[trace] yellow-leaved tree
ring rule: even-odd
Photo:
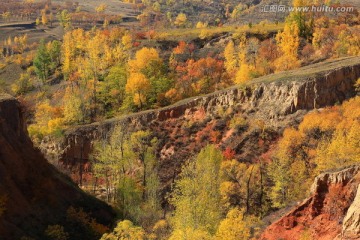
[[[116,240],[120,239],[133,240],[142,240],[146,239],[145,236],[145,232],[143,228],[134,225],[131,221],[127,220],[126,220],[119,222],[116,227],[112,233],[104,234],[101,239],[102,240]]]
[[[213,145],[207,145],[198,155],[195,160],[184,165],[169,199],[170,202],[175,208],[174,214],[171,220],[172,225],[174,230],[170,239],[173,240],[181,239],[185,240],[202,239],[209,239],[210,236],[215,234],[217,228],[221,218],[220,189],[220,165],[223,157],[221,152]]]
[[[146,103],[146,99],[148,92],[149,94],[150,87],[150,83],[148,79],[146,78],[144,74],[135,72],[130,74],[129,78],[125,87],[127,93],[131,95],[135,104],[141,109],[144,105]]]
[[[181,27],[185,27],[187,22],[187,18],[186,14],[182,13],[179,13],[174,22],[175,25]]]
[[[300,63],[298,59],[298,50],[300,42],[299,35],[299,30],[298,25],[294,22],[290,22],[285,25],[283,32],[279,32],[276,37],[276,39],[280,54],[280,56],[275,62],[276,71],[281,71],[293,69],[299,67]]]
[[[226,46],[224,52],[224,56],[225,60],[224,64],[227,72],[231,77],[233,77],[236,71],[237,65],[237,59],[235,53],[235,48],[234,43],[233,41],[229,41],[229,42]]]
[[[136,52],[135,57],[135,58],[129,61],[129,67],[131,72],[140,72],[144,70],[152,64],[156,63],[160,63],[162,62],[160,56],[159,58],[159,54],[155,48],[147,48],[145,47]]]
[[[242,35],[241,39],[240,40],[238,56],[238,61],[239,67],[235,77],[235,83],[238,84],[244,83],[252,79],[251,74],[250,74],[253,67],[248,63],[247,58],[247,42],[246,35]]]
[[[251,239],[254,229],[256,225],[259,221],[257,218],[250,215],[245,215],[245,211],[237,208],[229,210],[225,219],[221,221],[218,229],[216,235],[215,240],[237,240],[241,239],[244,240]]]

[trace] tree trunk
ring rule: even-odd
[[[246,187],[247,189],[246,204],[246,214],[248,214],[250,210],[250,182],[252,175],[254,166],[252,166],[249,177],[247,181]]]

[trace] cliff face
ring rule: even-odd
[[[268,151],[281,134],[284,127],[295,125],[299,123],[306,112],[313,109],[333,105],[341,102],[355,95],[353,84],[360,76],[360,57],[354,57],[316,64],[293,71],[285,72],[260,78],[245,86],[236,86],[204,96],[184,100],[171,106],[156,110],[147,111],[84,126],[76,127],[67,131],[62,141],[44,141],[41,147],[42,151],[49,157],[56,155],[65,166],[73,169],[73,176],[75,180],[78,176],[76,172],[80,164],[87,164],[94,140],[105,135],[117,124],[123,125],[129,132],[142,129],[151,130],[159,140],[158,155],[160,161],[160,178],[166,188],[178,172],[183,161],[195,154],[208,143],[217,144],[222,151],[227,148],[233,150],[236,158],[242,161],[254,161]]]
[[[23,236],[33,237],[40,240],[42,235],[48,225],[62,224],[66,216],[66,212],[69,207],[82,208],[99,221],[104,224],[110,224],[113,218],[113,214],[111,208],[105,204],[85,194],[67,177],[60,173],[51,165],[47,163],[40,151],[34,149],[32,143],[28,137],[20,106],[18,102],[10,96],[4,95],[0,95],[0,239],[5,240],[9,239],[14,240],[19,239]]]
[[[360,220],[360,209],[359,204],[360,198],[359,194],[360,190],[359,186],[360,182],[360,166],[353,166],[337,172],[324,173],[315,178],[311,191],[311,196],[284,216],[279,220],[268,227],[261,236],[259,240],[273,240],[282,239],[286,240],[309,239],[335,240],[345,239],[343,240],[360,239],[360,230],[359,226]]]

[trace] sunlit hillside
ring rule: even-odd
[[[5,0],[0,5],[0,240],[130,239],[189,240],[277,239],[276,230],[286,228],[278,237],[288,239],[317,239],[322,234],[329,239],[342,233],[348,236],[360,237],[356,229],[356,213],[345,215],[351,204],[356,204],[354,187],[342,178],[343,184],[330,180],[321,185],[316,175],[359,164],[360,141],[359,137],[360,49],[360,2],[356,0],[180,0],[80,0],[76,1],[54,0]],[[306,204],[282,218],[285,213],[309,196],[325,202]],[[358,170],[355,166],[350,175],[353,183]],[[321,234],[317,224],[330,225]],[[320,186],[309,191],[315,178]],[[29,163],[28,159],[39,165],[39,172]],[[304,209],[312,208],[311,219]],[[61,194],[54,194],[57,187]],[[331,212],[327,206],[337,209]]]

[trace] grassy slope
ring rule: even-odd
[[[244,85],[235,85],[226,89],[220,90],[206,95],[193,97],[182,100],[172,105],[167,106],[159,109],[153,109],[121,116],[106,120],[101,123],[110,123],[118,121],[123,119],[130,118],[157,112],[167,110],[174,108],[178,106],[184,105],[201,97],[206,97],[221,94],[231,89],[242,88],[246,86],[254,85],[260,83],[266,83],[286,81],[293,80],[302,81],[320,75],[325,75],[334,69],[338,69],[347,66],[352,66],[360,64],[360,57],[347,57],[345,58],[335,59],[303,67],[299,69],[283,72],[278,73],[265,76],[255,79]],[[73,131],[78,129],[79,126],[69,127],[68,131],[69,133]],[[82,127],[91,126],[96,126],[100,124],[99,122],[88,124]]]

